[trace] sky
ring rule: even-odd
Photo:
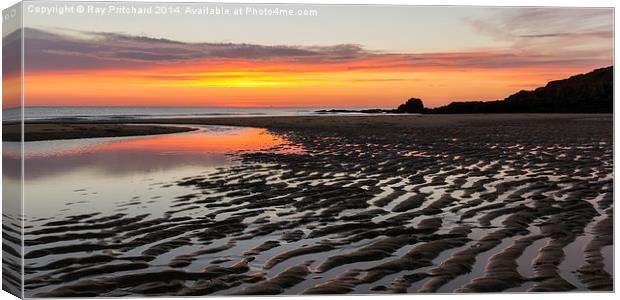
[[[548,82],[613,64],[613,8],[548,8],[425,6],[257,5],[171,4],[179,12],[162,15],[135,15],[111,12],[110,3],[88,4],[107,11],[105,15],[90,13],[43,14],[40,9],[64,6],[63,2],[32,2],[24,6],[25,102],[26,106],[223,106],[246,107],[394,107],[412,97],[422,98],[427,107],[441,106],[454,101],[502,99],[522,89],[532,89]],[[248,7],[258,9],[285,9],[315,11],[314,16],[232,15],[235,8],[247,12]],[[229,8],[230,15],[193,15],[196,9]],[[148,9],[150,4],[124,4]]]

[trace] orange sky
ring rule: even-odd
[[[501,69],[430,67],[411,69],[397,67],[382,67],[376,59],[346,63],[314,65],[295,62],[277,64],[265,62],[229,61],[188,65],[184,63],[136,69],[109,69],[27,72],[25,79],[25,97],[27,106],[67,105],[72,106],[103,106],[107,105],[130,106],[228,106],[247,107],[260,106],[289,107],[394,107],[411,97],[423,98],[426,106],[433,107],[457,100],[488,100],[501,99],[521,89],[530,89],[543,85],[550,80],[562,78],[589,70],[582,67],[532,67]]]
[[[175,22],[151,16],[126,16],[111,22],[106,17],[80,16],[73,18],[58,18],[51,16],[31,16],[23,31],[3,35],[4,47],[21,50],[20,40],[23,35],[24,65],[24,93],[26,106],[194,106],[356,108],[393,108],[412,97],[421,98],[427,108],[445,105],[454,101],[499,100],[519,91],[544,86],[549,80],[558,80],[613,64],[613,9],[476,7],[318,6],[322,10],[317,18],[298,19],[295,27],[285,18],[241,18],[233,22],[225,18],[208,19],[183,17]],[[4,85],[13,90],[4,93],[3,107],[14,107],[19,103],[18,74],[21,69],[18,58],[3,62]],[[192,29],[207,26],[219,29],[205,32]],[[368,24],[372,26],[361,30],[359,24]]]

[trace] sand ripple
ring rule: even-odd
[[[324,129],[274,130],[305,152],[267,151],[241,154],[242,164],[174,182],[195,192],[170,199],[170,210],[162,215],[90,214],[30,222],[25,236],[26,282],[27,295],[38,297],[239,294],[274,294],[458,292],[613,290],[613,275],[604,270],[610,259],[605,248],[612,245],[613,217],[612,122],[590,122],[584,119],[523,121],[513,119],[491,123],[475,122],[413,130],[388,130],[377,125],[358,130],[332,128]],[[582,252],[564,251],[582,242]],[[578,267],[570,268],[566,261],[580,261]]]

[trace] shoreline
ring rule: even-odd
[[[119,137],[138,136],[179,133],[197,130],[195,128],[171,126],[128,124],[99,124],[77,123],[47,123],[25,124],[24,142],[89,138]],[[3,125],[3,134],[2,138],[3,142],[19,142],[21,139],[21,131],[18,125]]]
[[[24,280],[31,297],[80,297],[87,286],[90,295],[109,296],[167,295],[322,294],[488,292],[609,291],[614,288],[609,247],[613,245],[613,115],[463,115],[459,116],[347,117],[282,117],[195,119],[181,121],[190,124],[267,127],[269,131],[284,136],[288,143],[305,149],[303,153],[279,152],[277,148],[240,153],[241,164],[180,177],[153,180],[153,191],[115,196],[115,210],[104,213],[88,209],[30,221],[24,236],[26,269],[33,272]],[[101,192],[84,185],[70,187],[80,192]],[[164,208],[156,213],[145,208],[157,202]],[[164,193],[171,187],[183,189],[171,196]],[[95,128],[111,124],[93,124]]]
[[[304,148],[304,153],[285,153],[276,148],[240,153],[241,164],[166,180],[146,174],[152,191],[112,198],[115,202],[113,211],[77,210],[29,221],[24,237],[25,253],[29,274],[24,283],[31,297],[79,297],[86,286],[92,295],[109,296],[169,295],[324,294],[487,292],[613,291],[613,258],[608,251],[613,244],[613,115],[469,115],[465,116],[353,117],[301,118],[294,117],[226,118],[183,121],[190,124],[267,127],[269,131],[284,136],[287,143]],[[85,183],[70,188],[93,201],[105,194]],[[162,210],[149,210],[150,205],[161,205]],[[180,190],[166,196],[172,186]],[[69,210],[76,201],[66,200]],[[99,128],[110,124],[88,125]],[[57,258],[72,255],[71,260]]]
[[[613,114],[464,114],[442,115],[425,115],[412,114],[408,115],[389,115],[347,116],[343,115],[295,116],[251,116],[180,118],[157,118],[149,119],[81,121],[52,122],[46,121],[25,123],[25,141],[35,141],[88,138],[139,136],[188,132],[196,128],[164,125],[209,125],[251,127],[285,130],[356,131],[362,128],[366,131],[399,130],[405,130],[418,128],[443,127],[500,123],[508,123],[516,121],[534,121],[542,122],[561,119],[588,119],[597,120],[613,118]],[[19,141],[19,124],[3,124],[3,141]]]

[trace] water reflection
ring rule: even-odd
[[[105,138],[27,142],[25,146],[25,176],[31,180],[83,169],[115,175],[134,173],[147,173],[155,171],[163,171],[184,166],[199,166],[216,167],[229,165],[232,160],[230,154],[242,151],[253,151],[266,150],[283,144],[287,142],[281,137],[271,134],[264,129],[211,126],[204,126],[193,132],[141,137]],[[4,157],[7,164],[19,164],[18,156],[13,156],[9,153]],[[14,177],[19,175],[8,172],[7,176]]]
[[[250,151],[274,151],[297,152],[296,148],[287,148],[288,141],[263,129],[215,126],[199,126],[197,131],[183,133],[152,136],[83,139],[27,142],[24,147],[25,169],[24,208],[28,219],[66,216],[91,211],[106,213],[121,211],[118,205],[124,201],[139,199],[144,200],[143,205],[121,209],[127,214],[147,212],[157,215],[169,208],[171,200],[193,191],[173,184],[177,180],[190,176],[195,176],[240,162],[236,153]],[[8,151],[3,156],[5,165],[19,164],[19,156]],[[19,180],[19,174],[6,169],[4,175],[6,180]],[[4,142],[9,150],[12,143]]]

